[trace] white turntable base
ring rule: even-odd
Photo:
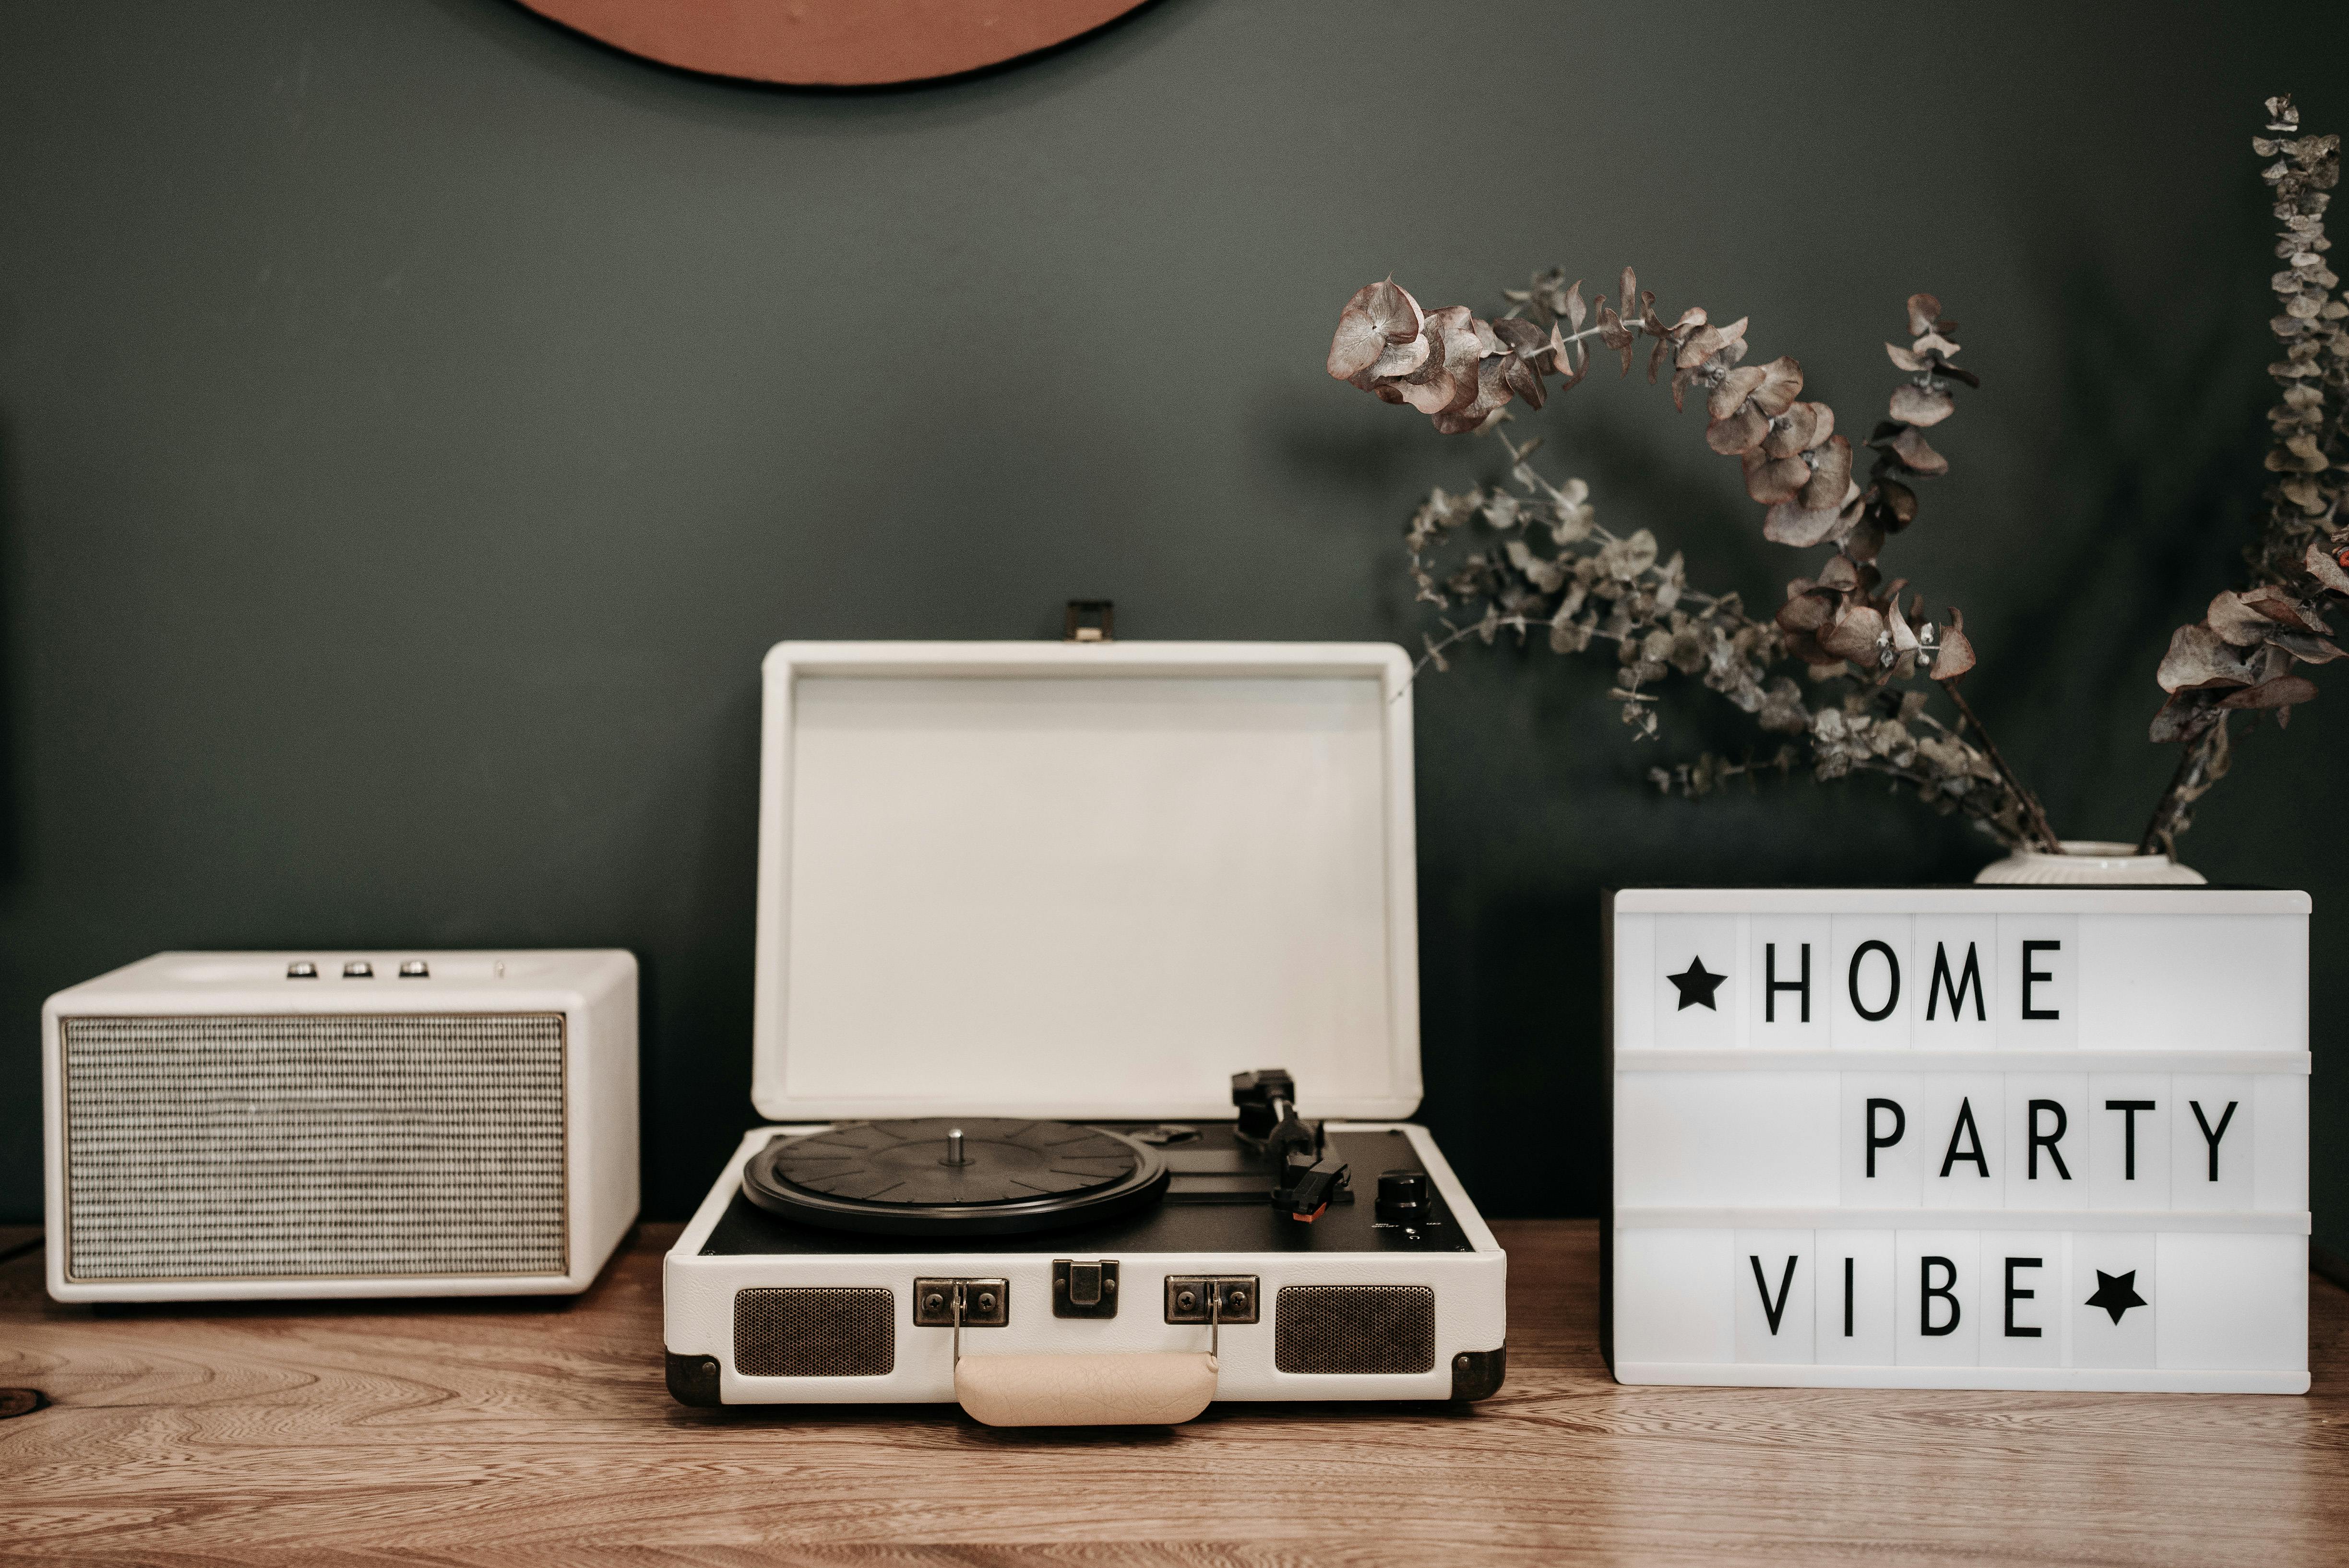
[[[963,1330],[964,1356],[1206,1351],[1209,1329],[1163,1322],[1163,1281],[1171,1274],[1256,1274],[1261,1300],[1276,1304],[1280,1288],[1296,1285],[1421,1285],[1435,1292],[1435,1357],[1430,1372],[1409,1375],[1286,1374],[1273,1365],[1274,1307],[1254,1324],[1225,1326],[1220,1332],[1216,1398],[1247,1400],[1451,1398],[1455,1356],[1500,1349],[1505,1340],[1506,1257],[1424,1128],[1411,1124],[1330,1122],[1330,1132],[1400,1130],[1407,1137],[1475,1250],[1445,1253],[1120,1253],[1126,1308],[1109,1319],[1059,1318],[1050,1311],[1052,1261],[1102,1256],[1054,1246],[1051,1232],[1019,1239],[1022,1250],[782,1255],[701,1255],[701,1249],[740,1186],[742,1164],[778,1132],[812,1132],[820,1126],[767,1127],[749,1132],[664,1263],[665,1343],[671,1355],[712,1357],[720,1367],[719,1396],[723,1404],[953,1402],[956,1398],[950,1330],[912,1325],[912,1283],[916,1277],[1002,1277],[1009,1282],[1009,1322],[1001,1327]],[[734,1295],[740,1289],[810,1286],[886,1288],[895,1294],[895,1358],[886,1376],[819,1377],[744,1377],[734,1369]],[[1357,1171],[1357,1202],[1371,1201]]]

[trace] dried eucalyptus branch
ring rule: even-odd
[[[1737,594],[1692,590],[1680,552],[1664,562],[1648,530],[1619,537],[1599,525],[1582,480],[1553,484],[1528,461],[1538,442],[1505,445],[1516,490],[1434,490],[1406,533],[1418,597],[1437,609],[1446,635],[1425,637],[1423,661],[1444,669],[1445,652],[1465,639],[1542,634],[1559,654],[1614,645],[1622,719],[1645,739],[1660,728],[1649,687],[1675,675],[1695,676],[1770,731],[1807,736],[1817,778],[1876,771],[1909,785],[1940,811],[1963,811],[2004,844],[2056,847],[2038,802],[2011,772],[1952,685],[1975,661],[1956,610],[1938,637],[1917,594],[1902,614],[1903,579],[1885,584],[1875,558],[1917,515],[1916,482],[1948,470],[1922,432],[1955,411],[1951,387],[1980,384],[1954,364],[1957,327],[1927,294],[1908,301],[1909,346],[1886,346],[1904,380],[1865,443],[1876,455],[1867,488],[1852,479],[1853,449],[1826,404],[1800,400],[1804,374],[1791,356],[1744,366],[1746,319],[1717,325],[1701,307],[1666,322],[1627,267],[1617,309],[1553,270],[1507,295],[1511,309],[1488,322],[1461,305],[1429,313],[1391,279],[1359,290],[1342,311],[1327,365],[1330,376],[1428,415],[1443,434],[1495,428],[1516,399],[1534,408],[1584,380],[1595,336],[1630,370],[1644,335],[1651,384],[1669,364],[1675,408],[1695,391],[1705,398],[1708,446],[1740,459],[1748,496],[1764,507],[1764,537],[1796,547],[1836,546],[1816,576],[1795,578],[1771,620],[1749,615]],[[1651,779],[1693,796],[1754,768],[1709,757]],[[1893,689],[1920,675],[1949,686],[1975,740],[1925,713],[1925,691]],[[1814,710],[1795,680],[1772,671],[1793,660],[1834,697]]]
[[[2339,176],[2339,137],[2299,137],[2299,115],[2288,95],[2267,100],[2270,135],[2253,139],[2258,156],[2277,159],[2261,175],[2275,190],[2274,215],[2282,224],[2274,253],[2287,264],[2270,280],[2282,309],[2270,324],[2284,355],[2268,368],[2283,394],[2269,415],[2276,438],[2264,465],[2275,477],[2263,494],[2268,506],[2261,537],[2246,552],[2253,585],[2216,595],[2200,623],[2178,628],[2156,675],[2168,697],[2151,723],[2151,740],[2182,745],[2181,759],[2142,837],[2143,852],[2175,852],[2176,839],[2190,826],[2190,807],[2228,772],[2235,738],[2229,733],[2234,712],[2273,710],[2280,727],[2288,723],[2292,706],[2314,698],[2317,687],[2292,668],[2344,657],[2320,612],[2326,600],[2349,595],[2349,519],[2344,516],[2349,495],[2349,305],[2332,296],[2340,278],[2328,267],[2324,212]]]
[[[1952,387],[1980,383],[1954,364],[1957,328],[1930,294],[1909,300],[1909,346],[1886,346],[1905,381],[1864,444],[1876,454],[1866,489],[1851,477],[1855,453],[1825,404],[1801,401],[1801,366],[1789,356],[1744,366],[1746,319],[1719,325],[1700,307],[1665,322],[1627,267],[1615,308],[1556,271],[1538,275],[1492,321],[1457,305],[1429,314],[1391,279],[1359,290],[1342,312],[1327,366],[1331,376],[1429,416],[1443,434],[1495,429],[1515,400],[1537,409],[1588,376],[1594,336],[1630,371],[1644,335],[1651,384],[1668,364],[1676,410],[1692,390],[1705,397],[1708,446],[1740,459],[1748,495],[1764,507],[1764,537],[1798,548],[1835,546],[1817,575],[1788,583],[1785,601],[1766,622],[1746,613],[1737,594],[1694,590],[1680,552],[1664,562],[1648,530],[1619,537],[1599,525],[1583,480],[1554,484],[1530,464],[1537,442],[1505,445],[1515,487],[1433,492],[1407,532],[1417,597],[1435,607],[1445,635],[1424,637],[1424,665],[1471,636],[1490,645],[1504,630],[1568,654],[1613,644],[1622,717],[1641,739],[1659,733],[1652,686],[1675,674],[1697,676],[1769,731],[1806,736],[1817,778],[1871,770],[1911,785],[1939,810],[1963,811],[2004,844],[2060,851],[2042,806],[2008,764],[1957,684],[1975,660],[1955,608],[1940,634],[1875,564],[1886,542],[1916,520],[1918,483],[1949,469],[1923,433],[1954,412]],[[2276,197],[2280,360],[2263,531],[2247,553],[2252,585],[2215,596],[2201,621],[2175,633],[2156,677],[2168,695],[2149,738],[2182,746],[2179,764],[2142,838],[2145,852],[2173,852],[2194,803],[2229,770],[2234,713],[2274,711],[2280,727],[2317,688],[2294,667],[2341,659],[2323,611],[2349,595],[2349,304],[2334,297],[2323,216],[2339,175],[2339,138],[2302,136],[2289,96],[2267,100],[2270,134],[2253,139]],[[1785,746],[1770,760],[1717,758],[1650,770],[1660,788],[1696,796],[1794,759]],[[1943,687],[1960,716],[1953,727],[1929,715],[1924,691],[1895,689],[1921,673]],[[1830,699],[1812,707],[1796,680],[1775,671],[1795,660]]]

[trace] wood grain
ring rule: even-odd
[[[76,1309],[47,1300],[37,1252],[0,1265],[0,1384],[38,1387],[54,1404],[0,1425],[0,1561],[245,1565],[297,1562],[571,1564],[1550,1562],[2291,1564],[2349,1560],[2349,1293],[2312,1281],[2313,1393],[2294,1398],[1624,1388],[1609,1381],[1598,1356],[1596,1225],[1583,1221],[1497,1223],[1511,1257],[1509,1380],[1496,1399],[1464,1410],[1419,1406],[1216,1406],[1198,1422],[1165,1432],[1023,1432],[980,1428],[952,1408],[698,1411],[675,1406],[662,1387],[658,1259],[675,1227],[649,1227],[577,1302]]]

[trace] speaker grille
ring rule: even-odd
[[[559,1274],[565,1271],[564,1024],[560,1014],[81,1017],[62,1020],[68,1277],[89,1281]]]
[[[1430,1372],[1434,1366],[1434,1300],[1433,1289],[1421,1286],[1287,1286],[1278,1292],[1275,1327],[1275,1365],[1281,1373],[1319,1375],[1413,1374]]]
[[[735,1297],[735,1368],[740,1375],[764,1377],[867,1377],[886,1375],[894,1368],[894,1295],[885,1288],[744,1288]]]

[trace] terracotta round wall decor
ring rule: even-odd
[[[687,70],[780,84],[814,86],[872,86],[927,80],[993,66],[1068,41],[1138,8],[1143,0],[522,0],[532,10],[624,51]]]

